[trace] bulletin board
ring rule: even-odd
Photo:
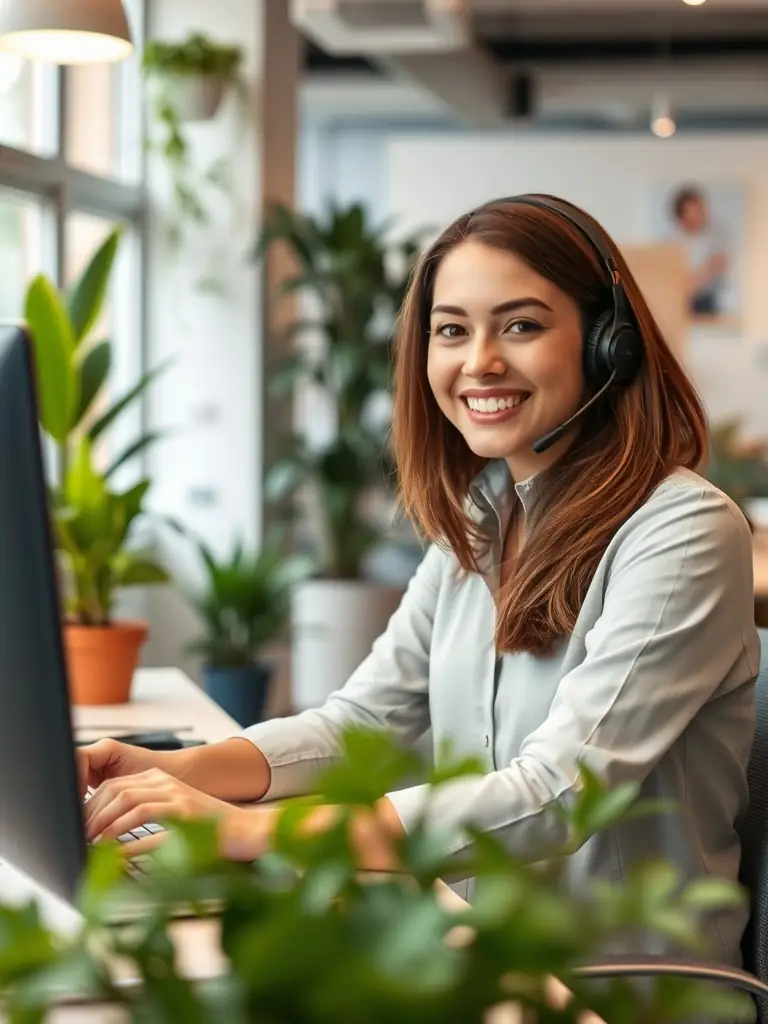
[[[660,242],[658,243],[621,245],[620,249],[670,347],[679,360],[685,361],[690,323],[686,284],[688,273],[684,248],[674,243]]]

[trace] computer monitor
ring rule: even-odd
[[[86,861],[82,806],[78,790],[66,667],[61,628],[61,612],[55,570],[34,379],[32,345],[25,329],[0,326],[0,859],[6,860],[51,892],[69,902],[74,900]]]

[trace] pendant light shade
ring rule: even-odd
[[[75,64],[119,61],[129,56],[133,49],[127,18],[121,0],[0,0],[0,49],[11,51],[27,58],[48,61],[58,64]]]

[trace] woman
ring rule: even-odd
[[[87,806],[89,836],[115,836],[144,822],[170,815],[218,815],[224,852],[232,858],[254,858],[268,846],[275,810],[232,808],[222,801],[274,798],[311,791],[314,774],[337,756],[339,732],[350,723],[381,727],[410,743],[431,726],[436,745],[449,738],[456,753],[482,756],[487,772],[442,787],[426,813],[463,851],[467,822],[498,836],[518,855],[535,858],[565,839],[561,819],[549,811],[574,794],[582,759],[610,786],[637,779],[645,797],[672,798],[681,812],[628,823],[591,839],[569,862],[574,886],[595,875],[619,881],[634,862],[661,855],[675,861],[685,876],[737,877],[740,851],[733,823],[748,799],[744,774],[753,734],[753,686],[760,652],[753,611],[751,536],[746,522],[731,501],[694,472],[706,452],[706,415],[612,241],[583,212],[550,196],[494,201],[456,220],[424,255],[415,273],[402,315],[397,356],[394,438],[405,507],[432,543],[385,633],[343,689],[318,710],[257,725],[222,744],[180,752],[150,753],[105,740],[81,752],[83,776],[98,789]],[[392,839],[410,829],[425,809],[426,790],[418,786],[394,793],[356,824],[360,864],[373,869],[392,866]],[[711,938],[724,961],[736,962],[744,918],[736,911],[711,922]],[[317,809],[315,828],[333,820],[333,808]]]

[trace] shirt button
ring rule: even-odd
[[[486,748],[488,748],[490,743],[490,738],[488,734],[485,734],[484,739],[484,744]]]

